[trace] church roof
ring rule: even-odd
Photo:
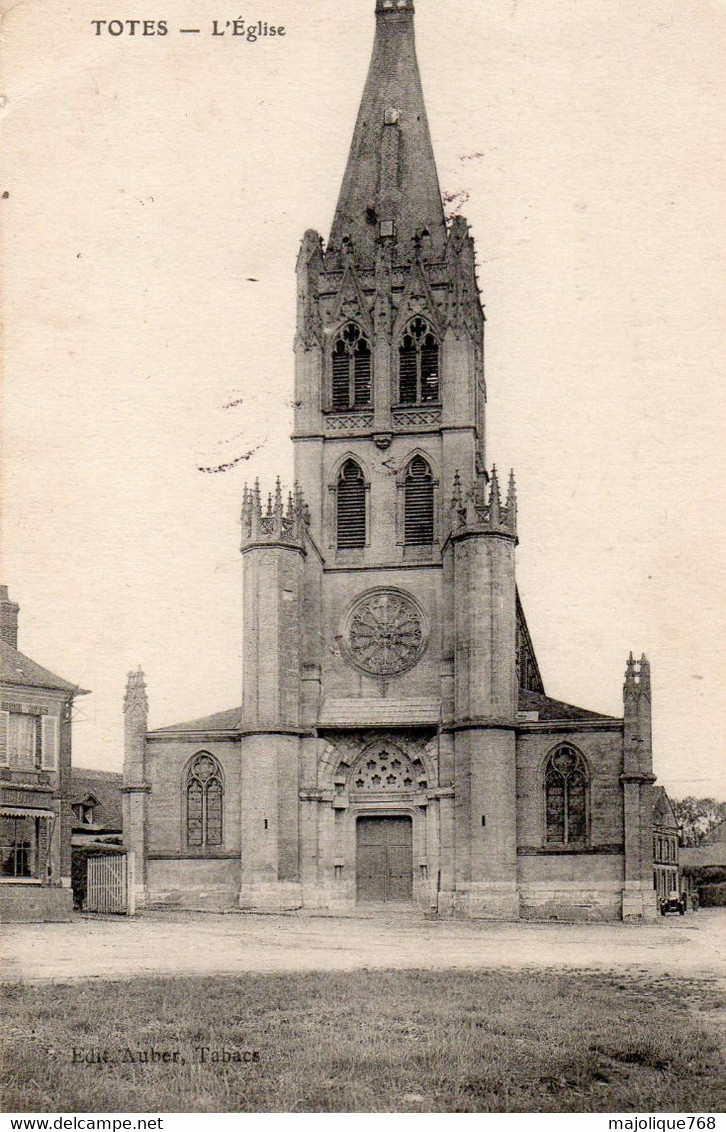
[[[437,724],[440,719],[441,712],[439,699],[435,697],[425,697],[402,699],[383,697],[363,697],[339,699],[326,697],[324,701],[319,722],[321,726],[375,726],[407,724],[411,726]]]
[[[0,639],[0,676],[2,683],[7,685],[28,686],[42,689],[63,691],[77,695],[89,694],[88,692],[56,675],[30,659],[4,640]]]
[[[519,712],[537,712],[539,722],[576,721],[609,721],[618,720],[614,717],[595,712],[562,702],[536,692],[519,689]]]
[[[429,232],[431,253],[442,258],[446,239],[446,225],[415,48],[413,0],[377,0],[375,38],[373,52],[329,241],[329,248],[340,253],[344,237],[350,238],[357,261],[374,260],[377,239],[383,233],[382,224],[393,222],[399,248],[408,259],[414,237],[425,229]]]
[[[324,703],[319,724],[326,727],[350,725],[354,722],[357,726],[392,725],[398,724],[425,725],[437,724],[440,718],[440,706],[437,698],[421,698],[402,700],[383,698],[327,699]],[[519,712],[537,712],[539,722],[578,721],[621,721],[614,717],[601,714],[559,701],[538,693],[519,689]],[[237,730],[241,727],[241,706],[197,719],[153,730],[149,734],[168,734],[178,732],[227,732]]]
[[[206,717],[155,729],[148,734],[161,734],[177,732],[197,731],[202,732],[239,730],[241,722],[241,706],[221,712],[215,713]]]
[[[354,722],[358,725],[375,725],[407,723],[413,725],[436,724],[440,717],[439,701],[435,698],[420,698],[404,700],[394,700],[383,698],[328,699],[324,703],[319,722],[321,726],[344,726]],[[614,717],[598,713],[559,701],[538,693],[519,689],[519,712],[537,712],[539,722],[578,721],[621,721]],[[166,734],[178,732],[227,732],[237,730],[241,727],[241,706],[198,719],[155,729],[148,734]]]

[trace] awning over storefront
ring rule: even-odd
[[[56,815],[55,811],[44,809],[30,807],[16,806],[2,806],[0,809],[0,817],[36,817],[51,820],[56,819]]]

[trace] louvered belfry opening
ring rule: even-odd
[[[355,460],[349,458],[343,466],[337,485],[337,545],[339,549],[352,549],[365,547],[366,539],[366,489],[365,480],[362,470]]]
[[[372,399],[372,356],[369,342],[355,323],[348,323],[334,343],[332,355],[332,383],[331,400],[332,410],[345,411],[355,408],[370,407]]]
[[[399,402],[406,405],[435,402],[439,401],[440,385],[440,350],[438,339],[425,319],[418,317],[410,322],[402,338],[399,348]]]
[[[404,540],[406,545],[431,545],[434,541],[434,487],[432,474],[428,464],[422,457],[416,455],[411,462],[405,479],[404,502]]]

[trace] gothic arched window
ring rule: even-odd
[[[331,406],[333,410],[344,411],[353,408],[370,407],[372,398],[372,357],[370,344],[357,325],[351,322],[344,327],[333,345],[332,358],[332,379]]]
[[[416,317],[409,323],[403,335],[399,348],[399,402],[404,405],[419,404],[438,401],[440,389],[440,349],[438,339],[427,322],[422,317]]]
[[[415,455],[409,464],[404,483],[404,544],[409,545],[429,545],[434,542],[434,483],[431,469],[423,457]]]
[[[582,845],[587,841],[588,777],[584,759],[573,747],[563,745],[553,752],[547,761],[545,776],[546,843],[550,845]]]
[[[189,846],[201,848],[221,846],[223,842],[223,787],[221,770],[216,760],[206,752],[202,752],[194,758],[187,772],[186,785],[186,820],[187,842]]]
[[[346,460],[339,474],[336,491],[336,516],[337,548],[342,549],[364,548],[366,544],[366,484],[364,474],[360,466],[353,458]]]

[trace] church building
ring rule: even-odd
[[[608,717],[547,697],[516,586],[517,501],[513,474],[503,484],[487,459],[485,439],[484,318],[479,298],[473,241],[464,218],[445,219],[415,51],[413,0],[377,0],[375,45],[328,243],[314,230],[304,234],[297,263],[294,423],[295,487],[245,488],[241,519],[244,600],[242,706],[207,718],[149,731],[146,689],[142,670],[129,675],[125,701],[124,837],[135,854],[139,906],[193,909],[347,909],[407,904],[443,916],[592,920],[649,918],[655,914],[651,819],[653,800],[650,673],[647,659],[626,662],[623,718]]]

